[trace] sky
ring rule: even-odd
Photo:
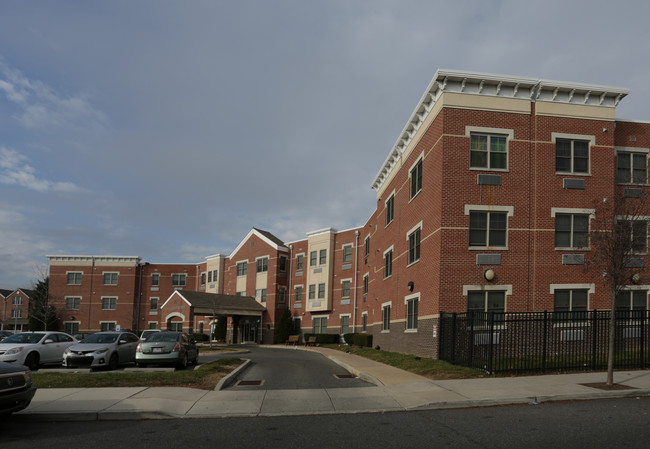
[[[229,255],[253,226],[270,232],[285,242],[305,239],[308,232],[328,227],[343,230],[363,225],[373,213],[377,198],[370,186],[437,69],[453,69],[629,88],[631,93],[617,107],[618,118],[650,121],[650,57],[650,1],[612,1],[438,0],[115,0],[107,1],[57,0],[0,1],[0,289],[29,288],[47,273],[48,255],[108,255],[137,256],[150,263],[197,263],[214,254]]]

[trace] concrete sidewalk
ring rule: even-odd
[[[26,419],[49,420],[109,420],[132,419],[188,418],[243,417],[316,414],[361,413],[519,404],[534,405],[549,401],[598,399],[603,398],[638,397],[650,395],[650,371],[616,371],[615,383],[629,388],[610,391],[584,385],[604,382],[606,373],[583,373],[575,374],[453,380],[433,380],[357,356],[334,350],[318,348],[300,348],[321,353],[376,387],[297,390],[220,390],[210,391],[187,388],[154,387],[39,389],[29,407],[15,415]]]

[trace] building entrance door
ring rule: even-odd
[[[241,327],[242,331],[241,338],[242,343],[249,342],[258,343],[257,335],[258,331],[257,327],[258,325],[258,320],[244,320]]]

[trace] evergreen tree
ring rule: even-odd
[[[290,335],[292,335],[294,330],[293,327],[293,321],[291,311],[287,308],[286,308],[276,326],[274,334],[274,343],[283,343],[287,341]]]

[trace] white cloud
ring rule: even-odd
[[[28,164],[28,159],[23,155],[13,150],[0,146],[0,182],[4,184],[15,184],[33,190],[40,192],[61,192],[68,193],[80,191],[78,187],[72,183],[68,182],[54,182],[38,178],[36,171],[32,166]]]

